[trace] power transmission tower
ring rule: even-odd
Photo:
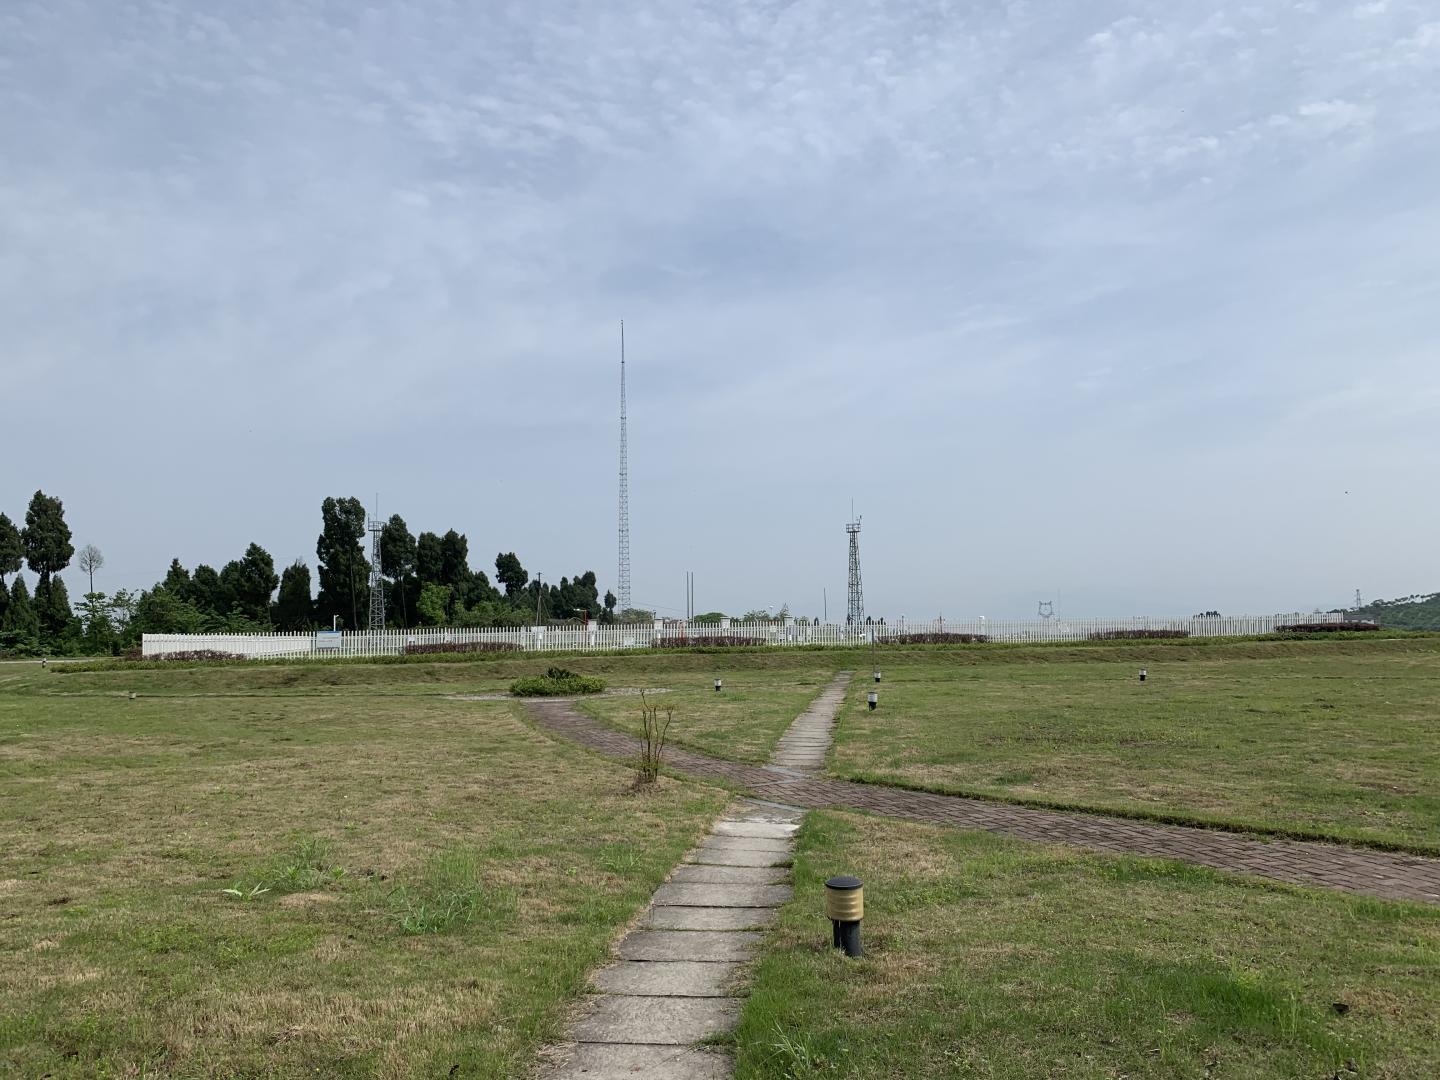
[[[372,536],[372,540],[368,632],[373,633],[384,632],[385,626],[384,580],[381,561],[381,533],[384,524],[377,516],[370,519],[368,523],[368,529]]]
[[[621,611],[631,608],[629,515],[628,510],[628,447],[624,329],[622,320],[620,324],[620,435],[618,501],[618,606]]]
[[[846,525],[849,542],[849,563],[847,624],[856,625],[863,623],[864,617],[863,591],[859,558],[858,538],[861,530],[861,521],[857,516],[856,520]]]

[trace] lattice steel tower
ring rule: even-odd
[[[369,519],[367,527],[372,536],[371,569],[369,584],[370,596],[369,601],[368,632],[373,633],[383,632],[385,628],[385,613],[384,582],[381,559],[381,535],[383,523],[377,516]]]
[[[621,611],[631,608],[629,515],[628,508],[628,447],[624,329],[622,320],[620,324],[620,424],[618,504],[618,606]]]
[[[861,624],[864,620],[864,604],[858,544],[858,539],[861,528],[861,519],[857,516],[856,520],[845,525],[849,540],[849,562],[847,624]]]

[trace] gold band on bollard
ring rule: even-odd
[[[863,919],[863,888],[838,889],[827,886],[825,894],[826,917],[834,921],[845,922],[859,921]]]

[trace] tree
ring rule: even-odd
[[[227,592],[217,572],[207,564],[198,564],[191,576],[188,594],[184,597],[202,614],[223,617],[229,613],[229,600]]]
[[[25,550],[20,531],[6,514],[0,512],[0,585],[4,584],[6,575],[18,572],[21,568]]]
[[[440,536],[429,531],[420,533],[417,541],[416,564],[417,575],[421,584],[438,584],[441,580],[443,562]]]
[[[382,528],[380,535],[380,546],[382,570],[391,583],[387,598],[389,609],[386,620],[401,627],[410,625],[410,610],[418,594],[418,584],[415,574],[417,555],[417,543],[400,514],[393,514]]]
[[[80,570],[88,575],[90,593],[94,593],[94,572],[105,565],[104,556],[98,547],[93,544],[87,544],[80,550],[76,561]]]
[[[464,535],[450,529],[440,539],[441,569],[440,583],[452,589],[450,616],[455,615],[455,606],[464,606],[471,581],[471,574],[468,563],[468,541]]]
[[[354,497],[338,499],[330,496],[322,503],[322,531],[317,542],[319,593],[316,603],[317,615],[325,622],[337,615],[350,619],[347,625],[353,628],[361,625],[359,612],[367,608],[369,563],[365,557],[362,541],[365,534],[367,517],[362,503]]]
[[[505,596],[513,601],[525,587],[529,579],[529,574],[523,567],[514,552],[497,554],[495,563],[496,569],[496,580],[505,590]]]
[[[313,602],[311,596],[311,575],[308,566],[299,559],[287,567],[281,576],[274,618],[276,624],[280,629],[293,631],[308,629],[313,623]]]
[[[88,651],[94,654],[101,654],[113,652],[116,639],[115,629],[111,617],[110,601],[105,594],[92,591],[84,595],[79,607],[79,613],[85,645]]]
[[[190,574],[177,558],[173,560],[161,585],[179,598],[184,598],[190,593],[192,583]]]
[[[34,595],[34,609],[39,621],[42,642],[59,650],[63,639],[71,629],[74,618],[68,598],[68,592],[63,577],[44,575],[37,583]]]
[[[0,642],[5,648],[28,653],[38,647],[40,629],[38,617],[24,578],[17,576],[9,591],[9,602],[0,621]]]
[[[440,625],[444,623],[451,601],[451,592],[450,587],[433,583],[427,583],[422,588],[417,604],[417,611],[422,625]]]
[[[74,553],[70,530],[64,519],[63,505],[60,499],[46,496],[37,490],[28,507],[22,538],[27,562],[31,569],[43,579],[64,569]]]
[[[271,555],[256,543],[251,543],[242,558],[228,563],[220,573],[220,580],[228,600],[230,612],[257,623],[268,623],[271,599],[279,583]]]

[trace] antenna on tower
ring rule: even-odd
[[[849,542],[849,559],[847,624],[854,625],[862,624],[864,620],[864,606],[858,544],[858,537],[861,530],[861,519],[857,517],[845,526]]]
[[[624,326],[621,319],[620,326],[620,428],[618,497],[618,605],[622,612],[631,607],[629,516],[628,509],[628,447]]]
[[[372,536],[371,567],[369,586],[369,604],[368,631],[373,634],[383,632],[385,628],[385,614],[384,581],[381,558],[381,534],[384,523],[379,519],[378,498],[377,493],[375,506],[376,514],[368,521],[368,530]]]

